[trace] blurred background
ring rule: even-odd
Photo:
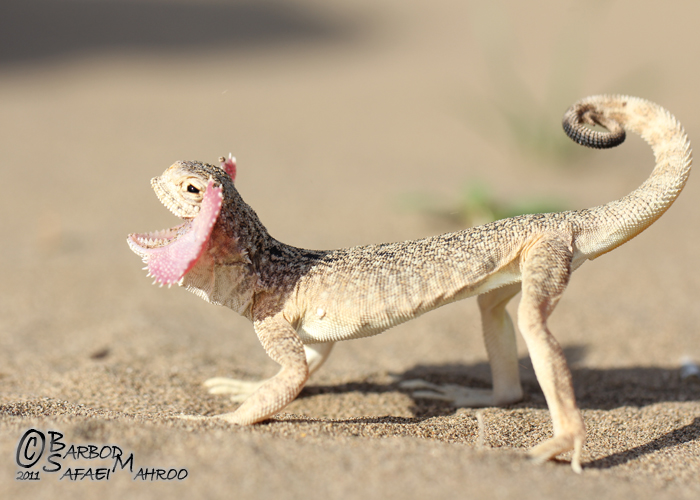
[[[274,372],[246,321],[180,290],[151,288],[138,258],[126,247],[125,235],[174,225],[175,220],[150,191],[149,180],[179,158],[214,162],[231,151],[239,160],[238,189],[277,239],[301,247],[330,248],[420,237],[539,207],[580,208],[607,202],[632,190],[648,175],[653,163],[649,149],[636,137],[610,153],[581,151],[560,132],[561,114],[576,100],[595,93],[624,93],[642,96],[670,108],[692,135],[700,128],[698,78],[700,4],[691,0],[670,2],[535,0],[531,1],[263,0],[3,0],[0,4],[0,241],[0,373],[19,377],[30,369],[53,374],[102,362],[124,367],[139,359],[199,367],[202,378],[238,368],[251,376]],[[698,278],[693,266],[698,244],[698,185],[692,177],[686,192],[664,218],[636,241],[578,272],[553,321],[562,344],[586,345],[587,366],[674,364],[683,354],[698,358]],[[484,361],[474,303],[436,313],[381,337],[338,348],[336,370],[364,372],[377,368],[372,352],[386,353],[381,369],[406,369],[420,361],[439,363]],[[444,336],[439,350],[425,331]],[[399,344],[399,334],[412,340]]]

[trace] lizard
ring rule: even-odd
[[[155,232],[129,234],[128,246],[142,258],[154,283],[182,286],[212,304],[226,306],[249,319],[266,353],[282,367],[276,376],[258,383],[216,378],[204,382],[213,393],[234,393],[234,401],[243,402],[235,411],[209,417],[247,426],[270,418],[294,400],[310,377],[327,359],[334,342],[375,335],[440,306],[476,295],[492,377],[492,390],[444,387],[442,397],[452,394],[460,406],[491,406],[512,404],[524,398],[518,368],[514,324],[505,306],[520,291],[517,322],[553,421],[553,436],[528,451],[528,456],[540,463],[572,450],[571,467],[581,472],[581,455],[586,436],[584,421],[575,399],[571,374],[562,350],[546,323],[563,293],[573,270],[631,240],[658,219],[678,197],[689,175],[692,161],[690,142],[680,123],[666,109],[641,98],[604,94],[580,100],[564,114],[563,127],[568,136],[581,145],[602,149],[621,145],[628,130],[638,134],[652,147],[656,164],[647,180],[625,197],[593,208],[542,214],[523,215],[449,233],[416,240],[322,251],[292,247],[273,238],[235,187],[236,161],[230,155],[214,165],[196,161],[178,161],[150,182],[162,204],[183,221],[179,226]]]

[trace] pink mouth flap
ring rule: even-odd
[[[210,179],[200,207],[200,211],[191,224],[188,231],[174,242],[164,247],[151,249],[148,252],[148,272],[158,283],[170,285],[178,282],[193,267],[204,251],[211,235],[212,230],[220,212],[223,198],[223,188],[213,186],[213,180]]]

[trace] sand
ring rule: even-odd
[[[654,164],[648,147],[636,137],[611,152],[580,152],[566,144],[558,123],[566,107],[583,96],[607,91],[640,95],[670,108],[694,138],[699,126],[697,4],[686,0],[671,7],[641,6],[629,0],[591,7],[571,1],[500,2],[394,2],[297,0],[293,2],[143,1],[5,1],[0,8],[0,211],[0,498],[427,498],[698,498],[700,494],[700,381],[679,377],[682,357],[700,361],[700,273],[696,272],[700,189],[693,176],[679,200],[659,222],[633,241],[578,270],[549,323],[569,359],[588,432],[581,477],[572,473],[568,455],[539,467],[526,461],[524,451],[552,434],[549,413],[519,338],[525,401],[505,408],[463,409],[411,397],[396,381],[413,378],[488,388],[490,379],[475,300],[453,304],[373,338],[340,343],[297,400],[269,422],[241,429],[210,421],[184,421],[178,415],[216,415],[236,408],[226,397],[208,394],[201,383],[214,375],[257,380],[276,373],[246,320],[181,290],[153,287],[125,242],[126,234],[171,226],[176,222],[151,191],[148,181],[177,159],[213,161],[230,151],[239,159],[238,189],[277,239],[306,248],[331,248],[420,237],[460,228],[460,222],[431,215],[426,199],[457,212],[462,185],[482,183],[501,204],[532,200],[570,208],[593,206],[624,195],[642,182]],[[38,481],[18,480],[17,452],[22,437],[29,429],[21,462],[32,457],[31,437],[47,439]],[[114,458],[89,458],[89,445],[118,447],[133,465],[96,481],[97,470],[114,466]],[[60,471],[50,472],[51,430],[63,445]],[[152,480],[154,468],[188,476],[181,480]]]

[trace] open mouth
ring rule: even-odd
[[[221,209],[223,198],[223,188],[214,186],[213,180],[209,180],[198,214],[193,219],[186,219],[184,223],[172,228],[148,233],[136,233],[128,235],[127,242],[132,250],[141,257],[147,265],[148,275],[154,278],[154,283],[171,285],[180,282],[185,275],[195,264],[207,247],[213,228]]]

